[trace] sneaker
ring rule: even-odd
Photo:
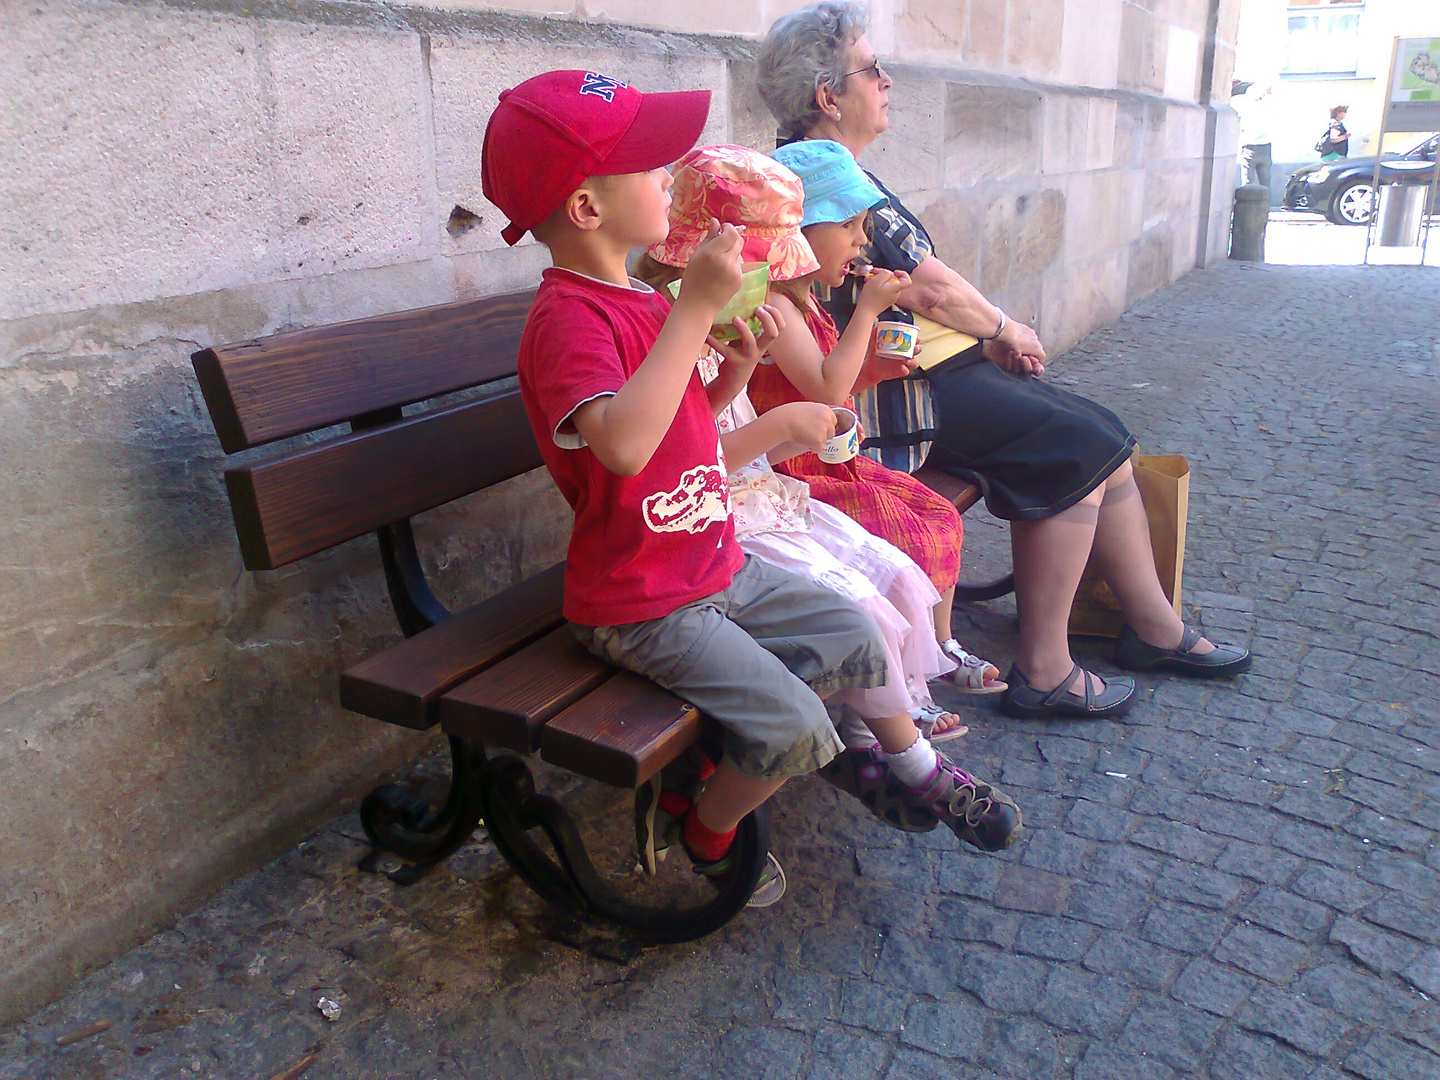
[[[907,832],[926,832],[934,830],[938,824],[937,815],[926,806],[919,804],[911,791],[899,782],[890,771],[885,756],[877,745],[862,749],[846,749],[819,770],[820,778],[858,800],[875,816],[890,827]]]
[[[678,836],[681,823],[692,804],[697,801],[716,766],[697,744],[636,790],[634,809],[634,828],[637,857],[637,872],[653,877]]]
[[[756,887],[746,905],[749,908],[763,908],[771,906],[784,896],[787,886],[787,880],[782,866],[772,853],[767,852],[767,863],[761,874]]]
[[[663,787],[658,776],[635,790],[634,824],[637,858],[637,871],[648,876],[655,876],[669,849],[678,840],[681,824],[693,800],[682,792]]]
[[[994,787],[979,780],[957,767],[942,754],[937,754],[939,764],[929,783],[923,789],[912,789],[911,797],[931,811],[963,841],[985,851],[998,851],[1010,845],[1018,836],[1022,828],[1022,815],[1015,802]]]
[[[787,879],[782,866],[772,852],[767,852],[767,859],[756,886],[746,904],[747,908],[763,908],[771,906],[782,898],[787,888]],[[733,863],[732,852],[718,860],[707,862],[692,858],[695,872],[709,878],[718,888],[730,873]]]

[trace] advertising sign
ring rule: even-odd
[[[1385,130],[1395,132],[1426,132],[1440,130],[1440,37],[1399,39],[1396,44],[1395,61],[1391,74],[1390,91],[1387,103]]]

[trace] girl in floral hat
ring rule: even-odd
[[[725,149],[754,175],[743,183],[720,176],[691,191],[683,190],[678,172],[672,199],[670,236],[649,251],[650,257],[674,267],[696,246],[712,218],[746,227],[746,258],[770,262],[770,302],[789,320],[769,352],[769,360],[750,377],[749,398],[761,414],[782,403],[805,400],[846,407],[871,343],[875,319],[909,282],[907,275],[878,270],[869,280],[856,313],[842,335],[812,295],[813,288],[837,285],[865,246],[868,211],[885,199],[840,144],[810,139],[776,151],[783,172],[763,171],[756,152],[737,147]],[[996,666],[969,653],[951,636],[950,625],[955,583],[958,577],[963,526],[952,504],[912,477],[860,456],[840,464],[823,463],[815,453],[803,453],[778,465],[779,471],[809,484],[813,497],[838,508],[907,553],[926,573],[942,597],[932,615],[940,647],[958,667],[950,677],[963,693],[994,694],[1007,689]],[[775,176],[799,176],[804,198],[797,206],[793,190]],[[695,155],[722,149],[711,147],[691,151]]]
[[[863,801],[889,824],[911,830],[934,828],[935,816],[905,788],[905,764],[875,748],[874,718],[893,724],[890,714],[906,709],[919,726],[919,735],[902,739],[911,745],[901,757],[933,754],[927,743],[956,739],[967,731],[957,717],[936,707],[925,683],[956,668],[932,636],[932,612],[942,599],[930,577],[904,552],[833,507],[813,498],[807,483],[776,472],[765,455],[737,467],[734,441],[726,447],[731,460],[731,500],[737,536],[746,552],[807,577],[855,601],[873,617],[890,647],[892,678],[884,688],[847,694],[840,703],[842,737],[850,749],[821,774]],[[694,149],[676,164],[668,238],[642,255],[638,275],[659,288],[674,280],[715,220],[745,226],[745,261],[769,262],[772,282],[812,276],[820,267],[800,228],[803,194],[798,178],[774,160],[744,147],[710,146]],[[734,433],[758,418],[743,390],[716,416],[723,436]],[[718,370],[713,355],[701,359],[701,374],[710,382]],[[781,409],[814,403],[797,400],[778,405]],[[791,301],[791,319],[804,329]]]

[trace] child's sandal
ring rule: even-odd
[[[961,722],[958,715],[942,708],[932,701],[917,703],[911,710],[911,716],[922,736],[933,744],[951,741],[962,737],[968,733],[969,727]],[[943,731],[936,731],[939,721],[946,716],[954,718],[953,726]]]
[[[1000,679],[998,667],[967,652],[953,637],[941,643],[941,650],[958,665],[956,670],[942,677],[953,684],[959,692],[980,695],[998,694],[1008,689],[1008,683]],[[993,676],[986,676],[989,671],[995,672]]]

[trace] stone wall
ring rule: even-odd
[[[0,157],[0,636],[7,661],[0,673],[0,911],[0,1022],[24,1013],[234,876],[288,844],[431,743],[340,711],[334,698],[338,670],[397,637],[368,539],[275,573],[242,571],[220,479],[220,454],[189,368],[189,353],[210,344],[479,295],[533,283],[545,261],[533,243],[507,250],[480,192],[478,153],[485,120],[499,90],[547,67],[592,67],[621,74],[644,89],[711,86],[716,100],[706,138],[766,146],[772,129],[751,88],[752,39],[789,3],[591,2],[544,20],[549,3],[432,7],[323,2],[0,0],[0,88],[6,102]],[[874,148],[871,163],[928,220],[943,254],[1021,318],[1034,318],[1054,351],[1223,247],[1232,133],[1201,93],[1208,0],[917,0],[876,4],[874,40],[895,71],[894,132]],[[444,596],[480,598],[561,557],[568,517],[545,476],[534,474],[432,515],[421,529]],[[1228,86],[1228,43],[1218,46],[1215,84]],[[1226,40],[1234,1],[1225,0],[1218,21]]]

